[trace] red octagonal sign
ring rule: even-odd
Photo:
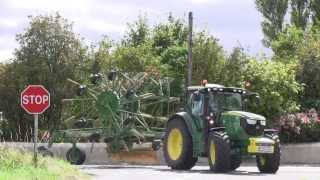
[[[30,114],[40,114],[44,112],[45,110],[49,108],[50,104],[50,93],[41,85],[29,85],[27,88],[22,91],[21,96],[21,106],[24,110]]]

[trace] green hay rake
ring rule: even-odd
[[[77,87],[77,93],[78,97],[73,99],[64,99],[65,109],[73,112],[63,121],[69,126],[63,130],[57,130],[53,132],[49,142],[49,147],[55,142],[70,142],[74,146],[67,152],[67,159],[74,164],[83,164],[86,155],[76,146],[77,142],[103,142],[107,143],[107,151],[111,153],[122,151],[131,151],[134,143],[152,142],[152,149],[157,150],[160,146],[160,139],[163,133],[163,128],[169,116],[171,111],[180,98],[170,97],[170,84],[171,80],[168,78],[162,78],[155,74],[143,72],[137,73],[125,73],[117,71],[111,71],[109,74],[105,75],[99,73],[90,75],[90,82],[87,86],[70,79],[68,80]]]

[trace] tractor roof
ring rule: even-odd
[[[207,84],[204,86],[190,86],[188,87],[188,91],[194,91],[203,89],[208,88],[224,88],[224,86],[223,85],[215,84]]]
[[[188,87],[188,91],[195,91],[204,90],[213,91],[230,92],[239,93],[243,94],[241,93],[246,93],[246,90],[242,89],[243,88],[231,87],[226,87],[222,85],[216,84],[207,84],[204,86],[190,86]]]

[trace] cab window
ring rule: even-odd
[[[192,114],[199,116],[202,114],[203,114],[204,99],[203,95],[198,93],[199,92],[195,92],[192,96],[191,100],[191,104]]]

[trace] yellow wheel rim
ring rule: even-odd
[[[167,147],[168,152],[170,159],[175,160],[177,160],[179,158],[182,153],[183,143],[183,139],[182,134],[180,130],[176,128],[173,128],[169,133]]]
[[[212,164],[214,165],[216,160],[216,153],[215,144],[212,140],[210,143],[210,159]]]

